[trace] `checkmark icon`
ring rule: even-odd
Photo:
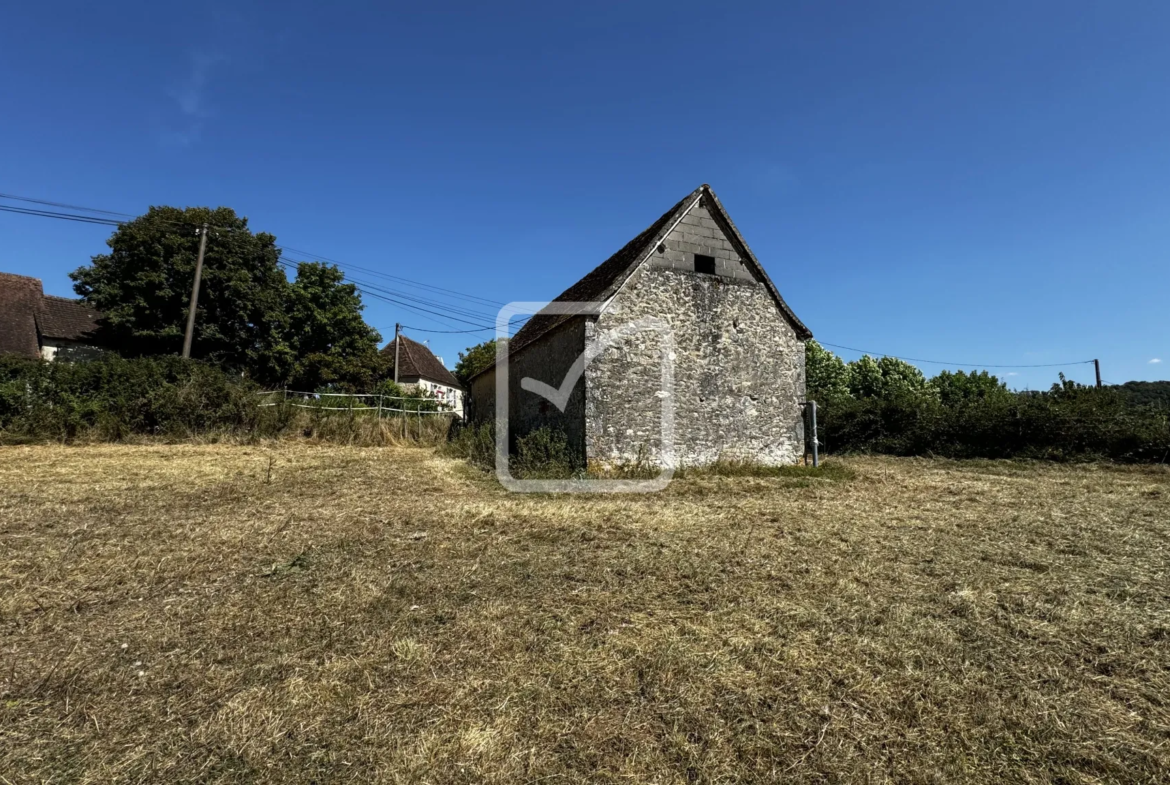
[[[588,361],[586,355],[582,354],[578,357],[565,376],[559,388],[555,388],[548,384],[530,377],[522,378],[520,384],[521,388],[547,399],[552,403],[563,413],[573,389],[583,374]]]
[[[497,479],[508,491],[549,493],[648,492],[660,490],[668,485],[674,473],[674,336],[669,321],[655,316],[643,316],[632,321],[599,319],[607,302],[554,301],[537,303],[510,303],[501,310],[497,318],[497,360],[495,378],[495,466]],[[655,477],[643,479],[608,479],[589,478],[553,479],[519,478],[512,475],[510,444],[510,393],[515,394],[515,383],[519,375],[520,389],[548,401],[564,415],[575,388],[581,384],[591,363],[619,344],[624,344],[616,361],[624,363],[635,362],[649,367],[657,357],[661,372],[661,386],[654,396],[645,400],[648,415],[659,407],[661,430],[654,446],[661,461],[660,471]],[[574,359],[558,386],[518,373],[509,373],[509,327],[520,313],[590,318],[584,325],[584,351]],[[545,403],[540,403],[540,414],[547,416],[552,412]],[[586,411],[575,413],[585,423]],[[547,370],[545,366],[537,372],[545,377]],[[524,433],[532,423],[524,422]],[[555,428],[562,424],[549,422]]]

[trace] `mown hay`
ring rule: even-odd
[[[0,776],[10,781],[411,782],[635,781],[1154,782],[1170,770],[1170,619],[1167,608],[1170,476],[1165,470],[853,458],[839,477],[690,475],[654,495],[589,497],[510,495],[463,462],[420,449],[347,447],[296,442],[265,445],[9,447],[0,454]]]

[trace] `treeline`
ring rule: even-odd
[[[137,437],[161,437],[175,440],[226,437],[249,439],[294,435],[335,437],[350,440],[361,435],[368,442],[378,429],[379,421],[368,409],[372,399],[286,399],[280,395],[261,396],[262,388],[250,378],[201,360],[184,360],[175,356],[128,358],[108,355],[98,360],[75,363],[48,362],[11,356],[0,356],[0,442],[37,441],[116,441]],[[385,405],[410,412],[436,410],[435,400],[414,389],[405,389],[386,379],[372,387],[372,393],[404,399]],[[411,414],[412,428],[395,430],[386,417],[388,433],[416,434],[419,423]],[[436,427],[446,428],[450,418],[434,417]],[[323,406],[348,407],[348,411],[326,411]]]
[[[1159,405],[1170,409],[1170,381],[1131,381],[1114,387],[1126,400],[1133,404],[1142,405]]]
[[[943,372],[928,380],[918,368],[898,359],[864,357],[848,364],[812,340],[806,346],[807,395],[818,403],[819,436],[826,449],[833,452],[871,452],[904,456],[933,455],[954,458],[1031,458],[1059,460],[1107,459],[1124,462],[1161,462],[1170,457],[1170,407],[1156,400],[1136,400],[1130,392],[1117,387],[1093,388],[1064,379],[1045,392],[1014,392],[989,372]]]

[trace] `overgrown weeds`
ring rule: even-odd
[[[382,412],[368,405],[370,398],[287,398],[282,395],[262,395],[256,386],[209,364],[172,357],[125,359],[110,355],[100,360],[77,363],[51,363],[0,356],[0,444],[55,442],[118,442],[152,440],[208,442],[301,438],[360,446],[436,444],[446,440],[454,415],[435,413],[435,401],[417,397],[407,402],[407,412]],[[401,388],[390,386],[385,394],[402,394]]]

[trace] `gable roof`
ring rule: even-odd
[[[396,338],[380,351],[394,361],[396,341],[401,340],[399,377],[417,377],[461,390],[462,386],[454,376],[439,360],[428,347],[403,335]]]
[[[8,273],[0,273],[0,354],[13,353],[28,357],[39,357],[42,338],[97,343],[98,324],[103,315],[84,301],[43,294],[43,287],[40,279]]]
[[[555,298],[554,302],[603,302],[613,296],[629,277],[666,237],[689,210],[700,202],[705,206],[748,266],[760,277],[782,314],[792,326],[800,340],[812,338],[812,333],[797,317],[786,303],[758,260],[752,252],[709,185],[703,184],[678,202],[652,224],[606,260]],[[582,313],[556,314],[537,313],[529,319],[509,342],[509,356]],[[476,374],[486,372],[494,363]]]
[[[42,283],[39,279],[7,273],[0,273],[0,354],[9,353],[30,357],[38,357],[40,353],[37,331],[36,317],[43,297]]]
[[[83,342],[95,340],[101,313],[88,304],[80,300],[49,295],[45,295],[42,300],[37,322],[41,336],[45,338]]]

